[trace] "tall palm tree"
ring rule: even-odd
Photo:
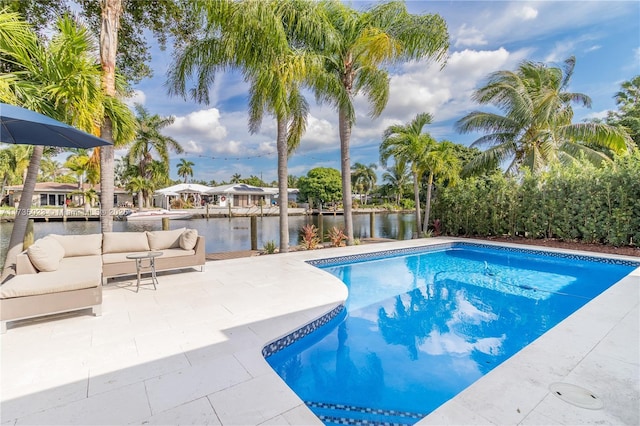
[[[93,40],[85,27],[78,25],[69,17],[61,17],[57,23],[56,32],[47,44],[42,43],[32,29],[15,14],[0,11],[0,55],[13,64],[15,71],[0,75],[0,100],[28,108],[40,112],[89,132],[93,132],[96,126],[102,124],[102,117],[108,114],[116,125],[116,136],[125,139],[133,135],[133,123],[132,116],[125,104],[113,99],[106,97],[100,86],[100,71],[93,56],[94,49]],[[19,211],[27,211],[31,205],[33,192],[38,173],[40,160],[45,149],[41,146],[34,146],[19,206]],[[22,247],[28,216],[18,214],[15,220],[8,251],[4,274],[10,273],[16,258]]]
[[[617,153],[628,151],[633,142],[624,130],[601,123],[572,123],[573,115],[572,102],[589,108],[592,102],[586,94],[566,92],[575,67],[575,58],[571,57],[564,61],[564,67],[552,67],[542,63],[523,61],[515,71],[499,71],[490,75],[487,84],[473,92],[473,99],[483,105],[492,105],[503,113],[475,111],[460,119],[455,126],[463,133],[478,131],[487,133],[470,145],[474,147],[489,146],[467,166],[470,170],[479,169],[490,163],[509,161],[506,173],[518,173],[524,166],[536,173],[546,169],[551,163],[559,161],[564,162],[574,161],[581,155],[595,163],[611,161],[605,154],[588,146],[605,147]]]
[[[367,197],[369,193],[375,186],[377,180],[377,176],[375,172],[377,165],[373,163],[367,165],[357,162],[352,167],[352,175],[351,175],[353,187],[358,189],[358,190],[361,195],[361,201],[365,205],[367,202]]]
[[[445,61],[449,41],[446,23],[439,15],[415,15],[409,14],[403,1],[393,1],[376,5],[361,14],[337,0],[324,3],[328,15],[334,29],[335,44],[324,48],[326,75],[315,84],[317,98],[334,106],[338,111],[340,141],[341,145],[341,165],[345,230],[348,245],[353,245],[350,145],[351,132],[356,118],[354,103],[355,96],[362,92],[372,106],[370,113],[371,117],[380,116],[388,101],[389,77],[383,66],[409,60],[431,59]]]
[[[422,165],[428,174],[426,203],[423,227],[423,231],[427,231],[428,227],[431,207],[432,189],[434,180],[434,176],[443,181],[447,181],[451,184],[454,184],[458,178],[461,170],[460,161],[456,153],[455,143],[448,141],[442,141],[434,145],[421,161]]]
[[[405,187],[411,177],[411,172],[407,167],[407,161],[401,158],[394,158],[394,165],[387,167],[387,171],[382,175],[383,181],[395,188],[395,204],[399,205]]]
[[[187,181],[187,177],[193,177],[193,166],[196,164],[191,161],[182,158],[178,164],[177,165],[178,170],[177,172],[178,176],[183,177],[184,179],[184,183],[188,182]]]
[[[304,46],[325,44],[326,25],[320,18],[318,4],[301,0],[239,1],[227,0],[202,4],[207,17],[206,37],[195,41],[180,53],[177,62],[170,75],[170,85],[175,93],[186,95],[186,81],[191,74],[196,74],[197,87],[192,92],[196,100],[208,102],[208,87],[213,81],[216,72],[230,68],[239,69],[250,85],[249,102],[249,128],[252,133],[258,132],[265,112],[273,116],[277,122],[278,184],[279,192],[280,252],[288,252],[288,200],[287,169],[288,157],[298,145],[305,130],[308,106],[300,91],[301,84],[310,82],[314,69],[319,69],[319,62],[314,66],[314,56],[307,53]]]
[[[116,84],[116,56],[118,48],[118,30],[122,13],[122,0],[100,0],[101,14],[101,26],[99,42],[100,60],[102,72],[102,89],[106,95],[115,99],[117,95]],[[101,186],[100,203],[100,219],[102,232],[111,232],[113,228],[113,218],[112,214],[114,203],[115,184],[114,173],[115,166],[114,157],[114,146],[117,139],[114,134],[115,131],[112,118],[106,113],[101,123],[100,134],[101,138],[110,142],[114,142],[114,145],[107,146],[100,148],[100,166],[101,170],[100,181]]]
[[[414,237],[417,238],[420,234],[421,228],[420,191],[420,183],[425,170],[425,165],[424,160],[427,155],[435,146],[436,142],[428,133],[423,133],[423,127],[432,122],[432,118],[430,114],[426,113],[419,113],[411,122],[405,125],[393,125],[387,128],[384,133],[384,137],[380,147],[380,160],[383,165],[386,165],[389,158],[394,157],[395,161],[403,161],[411,165],[411,170],[413,177],[413,183],[415,207],[415,215],[416,219]]]
[[[161,129],[165,128],[174,122],[174,117],[162,117],[156,114],[150,115],[146,109],[140,104],[135,104],[137,127],[137,131],[136,136],[129,150],[128,156],[131,164],[138,164],[139,170],[139,175],[144,178],[149,179],[151,174],[148,168],[154,158],[154,152],[160,158],[158,159],[169,167],[169,150],[179,154],[184,152],[183,148],[176,140],[161,133]]]

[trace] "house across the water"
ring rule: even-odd
[[[41,182],[37,182],[35,187],[32,199],[32,206],[42,207],[47,206],[84,206],[86,202],[91,205],[95,205],[99,199],[100,193],[100,184],[93,186],[84,183],[81,188],[75,183]],[[17,206],[22,196],[23,190],[23,185],[14,185],[5,187],[2,199],[2,205]],[[114,190],[114,206],[129,206],[133,205],[132,195],[122,188],[116,187]],[[97,198],[92,198],[89,193],[92,189],[96,192]]]

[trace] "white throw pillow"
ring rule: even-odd
[[[147,235],[150,249],[153,250],[162,250],[172,248],[176,248],[180,247],[179,239],[182,234],[186,228],[183,227],[175,230],[159,231],[147,231]]]
[[[182,249],[187,250],[193,250],[196,244],[198,236],[198,231],[195,229],[186,229],[181,235],[179,239],[179,245]]]
[[[50,272],[58,269],[60,261],[65,255],[64,249],[58,241],[51,237],[47,236],[37,241],[27,249],[27,254],[32,264],[38,271],[45,272]]]

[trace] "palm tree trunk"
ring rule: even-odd
[[[426,232],[428,229],[430,212],[433,180],[434,176],[433,172],[430,172],[428,180],[427,195],[425,211],[423,228],[423,232]]]
[[[118,27],[122,9],[122,0],[101,0],[101,22],[100,45],[100,55],[102,70],[102,84],[107,96],[116,96],[115,77],[116,56],[118,43]],[[101,178],[100,212],[101,228],[102,232],[111,232],[113,228],[113,218],[112,214],[114,194],[114,146],[102,146],[100,154]],[[101,129],[101,138],[113,143],[113,130],[111,120],[107,116]]]
[[[415,212],[416,220],[414,233],[413,238],[418,238],[420,233],[421,221],[420,201],[419,194],[419,177],[417,171],[414,171],[413,174],[414,180],[413,184],[414,190]]]
[[[343,210],[345,230],[345,234],[347,237],[347,245],[351,246],[354,244],[352,208],[351,176],[350,153],[350,146],[351,124],[347,117],[344,108],[340,107],[339,116],[339,132],[341,144],[341,168],[342,180],[343,202]]]
[[[0,205],[3,198],[4,191],[8,181],[8,172],[5,172],[3,176],[2,183],[0,187]]]
[[[278,177],[279,199],[279,219],[280,253],[284,253],[288,252],[289,240],[288,217],[288,154],[287,131],[287,121],[283,118],[278,118],[277,123],[277,133]]]
[[[15,219],[9,243],[7,254],[1,279],[3,280],[10,274],[15,272],[15,267],[17,256],[23,249],[23,242],[29,217],[27,213],[32,204],[32,200],[44,147],[42,146],[34,146],[27,172],[23,189]]]

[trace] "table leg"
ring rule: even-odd
[[[157,279],[155,265],[155,257],[151,257],[150,261],[150,265],[152,277],[152,281],[154,288],[154,290],[157,290],[156,283],[157,285]]]
[[[142,260],[142,259],[136,259],[137,280],[136,294],[139,290],[141,278]]]

